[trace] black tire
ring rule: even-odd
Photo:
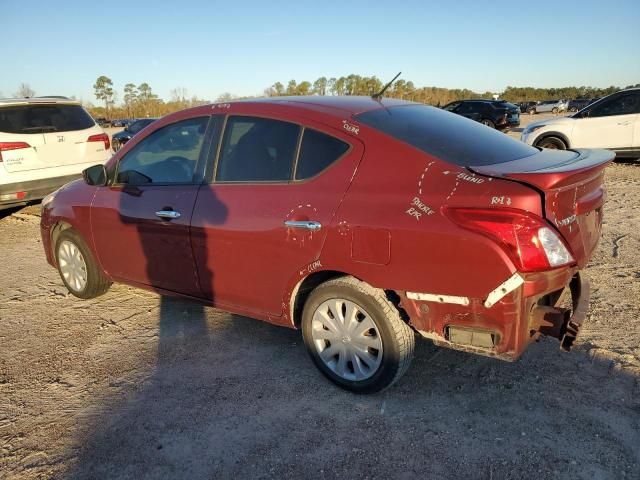
[[[479,122],[482,124],[491,128],[495,129],[496,127],[494,122],[489,119],[483,119]]]
[[[82,237],[74,229],[67,229],[62,232],[57,239],[54,253],[60,276],[63,282],[70,293],[79,298],[86,299],[94,298],[106,293],[112,283],[106,277],[97,263]],[[83,288],[77,289],[71,286],[65,278],[60,267],[60,247],[64,241],[74,244],[82,255],[86,268],[86,283]]]
[[[570,110],[570,112],[577,112],[578,110],[578,108],[574,107],[573,106]]]
[[[530,115],[532,115],[536,113],[536,109],[535,108],[532,108],[528,109],[527,113]]]
[[[553,136],[549,136],[541,139],[536,142],[535,146],[542,148],[562,150],[566,150],[567,146],[563,140],[557,137]]]
[[[329,379],[339,386],[356,393],[374,393],[389,387],[405,373],[413,357],[415,341],[414,332],[402,319],[397,309],[387,298],[384,291],[373,287],[350,276],[328,281],[315,288],[305,303],[302,320],[302,331],[304,343],[311,358],[320,371]],[[324,302],[333,299],[344,299],[354,303],[366,311],[379,333],[382,344],[382,358],[380,364],[370,378],[358,381],[346,379],[338,375],[324,363],[314,343],[312,325],[314,313]]]
[[[553,107],[551,112],[554,114],[557,114],[559,111],[560,110],[556,107]]]

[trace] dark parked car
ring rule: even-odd
[[[157,118],[147,118],[135,120],[130,123],[126,124],[124,130],[117,133],[112,136],[112,148],[114,152],[117,151],[125,144],[136,134],[150,124],[157,120]]]
[[[125,127],[128,123],[129,121],[125,119],[116,119],[111,122],[111,125],[114,127]]]
[[[520,111],[519,107],[506,101],[496,100],[481,100],[466,100],[453,102],[444,106],[443,109],[463,116],[469,118],[492,128],[504,131],[520,125]]]
[[[575,112],[579,111],[598,100],[598,98],[577,98],[579,99],[570,100],[568,106],[568,110],[571,112]]]
[[[543,334],[559,339],[564,350],[570,349],[588,312],[588,281],[581,276],[600,238],[604,197],[604,169],[615,155],[607,150],[542,151],[465,118],[433,107],[392,99],[311,96],[236,102],[202,106],[170,114],[150,125],[103,164],[85,169],[84,180],[71,183],[42,201],[41,233],[47,261],[58,269],[63,283],[78,298],[93,298],[106,292],[117,281],[169,295],[185,296],[222,309],[302,331],[305,346],[320,371],[339,386],[358,392],[377,392],[399,379],[411,363],[416,332],[442,346],[513,361]]]
[[[97,117],[99,118],[95,118],[95,121],[99,126],[104,128],[109,127],[111,126],[111,122],[107,119],[104,117]]]
[[[533,114],[534,114],[536,110],[536,106],[537,106],[539,102],[537,101],[527,101],[519,103],[519,107],[522,113]]]

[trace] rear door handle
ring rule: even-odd
[[[289,228],[299,228],[311,230],[316,231],[321,229],[321,223],[316,221],[294,221],[290,220],[284,222],[285,226]]]
[[[176,219],[180,217],[181,215],[179,212],[171,210],[162,210],[154,212],[156,216],[165,219]]]

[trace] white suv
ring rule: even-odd
[[[521,140],[531,145],[543,148],[561,149],[574,148],[605,148],[615,151],[618,157],[640,158],[640,87],[621,91],[603,98],[571,116],[542,120],[528,125],[522,133]]]
[[[27,203],[32,200],[38,200],[68,182],[81,176],[82,170],[92,165],[105,162],[110,156],[109,138],[82,106],[79,102],[60,97],[44,98],[0,99],[0,209]]]

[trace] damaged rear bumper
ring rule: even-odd
[[[434,341],[437,345],[509,361],[515,360],[525,351],[529,344],[542,336],[558,338],[562,350],[569,351],[576,339],[588,313],[590,290],[588,279],[575,268],[567,268],[553,271],[528,274],[515,274],[485,298],[452,297],[399,292],[402,306],[409,316],[411,325],[425,337]],[[450,298],[466,300],[448,303]]]

